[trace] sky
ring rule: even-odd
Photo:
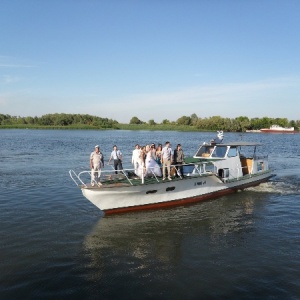
[[[165,119],[175,122],[179,117],[195,114],[200,118],[215,116],[230,118],[245,116],[252,118],[286,118],[290,120],[300,120],[299,100],[300,96],[300,0],[294,0],[101,0],[1,0],[0,19],[0,113],[15,116],[40,116],[50,113],[88,114],[127,123],[135,116],[145,122],[153,120],[158,123]]]

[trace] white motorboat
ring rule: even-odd
[[[201,145],[194,156],[186,159],[183,168],[183,175],[178,172],[179,168],[175,165],[171,167],[176,171],[171,180],[163,180],[153,172],[152,176],[143,176],[139,177],[135,174],[133,169],[125,169],[116,174],[114,170],[102,170],[99,183],[93,186],[90,182],[91,171],[84,171],[77,173],[73,170],[69,171],[70,176],[76,184],[81,190],[84,196],[96,206],[107,214],[149,209],[153,209],[179,205],[184,205],[222,196],[228,194],[256,185],[269,180],[273,175],[268,165],[268,155],[259,155],[258,151],[262,144],[257,143],[238,141],[240,142],[223,143],[222,140],[213,140],[209,143],[205,143]]]

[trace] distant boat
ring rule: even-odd
[[[246,132],[251,133],[259,133],[262,131],[260,130],[246,130]]]
[[[298,133],[298,131],[295,131],[294,127],[282,127],[278,125],[273,125],[271,126],[269,127],[271,128],[264,128],[259,130],[263,133]]]

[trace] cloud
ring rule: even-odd
[[[257,95],[260,93],[268,92],[284,88],[295,86],[299,86],[300,78],[279,78],[271,80],[267,80],[254,82],[221,84],[188,87],[173,91],[157,93],[151,93],[135,94],[119,99],[119,101],[123,102],[127,101],[133,104],[143,103],[143,105],[152,104],[166,106],[164,105],[188,104],[202,103],[221,102],[226,99],[227,100],[238,98],[248,97],[252,95]]]
[[[34,65],[25,63],[17,62],[16,63],[17,59],[16,58],[8,56],[0,55],[0,68],[32,68],[37,67]]]
[[[218,84],[203,86],[194,86],[176,90],[157,93],[145,93],[128,95],[123,97],[116,97],[104,105],[101,110],[95,106],[93,110],[103,114],[113,114],[113,118],[121,122],[128,122],[134,115],[145,121],[152,119],[159,122],[164,119],[175,120],[184,115],[190,115],[195,113],[200,117],[207,117],[215,115],[219,115],[225,117],[235,117],[243,115],[251,117],[258,117],[268,115],[277,114],[277,116],[285,116],[289,118],[295,118],[285,104],[283,97],[288,97],[288,93],[290,93],[290,101],[296,101],[297,94],[299,94],[300,78],[296,77],[285,77],[251,82],[239,83]],[[272,109],[270,112],[270,101],[272,104]],[[294,88],[296,92],[291,92]]]
[[[20,81],[20,78],[15,76],[8,75],[4,75],[3,78],[2,82],[6,85]]]
[[[218,115],[225,117],[233,118],[244,115],[250,117],[285,117],[289,119],[299,120],[299,112],[290,108],[297,107],[300,90],[300,77],[285,77],[251,82],[220,84],[197,86],[193,86],[166,91],[121,95],[110,96],[106,94],[97,95],[92,92],[84,95],[67,95],[42,93],[29,89],[15,90],[5,94],[0,92],[0,109],[5,113],[13,115],[31,116],[52,113],[72,113],[89,114],[114,119],[122,123],[128,123],[132,117],[136,116],[143,121],[147,122],[151,119],[160,122],[165,119],[173,121],[184,115],[189,116],[194,113],[199,117],[203,118]],[[8,77],[6,79],[7,84],[19,78]]]
[[[0,63],[0,68],[33,68],[36,66],[32,65],[16,64],[6,64]]]

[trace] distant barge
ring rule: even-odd
[[[299,133],[299,131],[297,131],[293,128],[295,127],[282,127],[278,125],[273,125],[269,128],[266,128],[260,129],[260,132],[265,133]]]

